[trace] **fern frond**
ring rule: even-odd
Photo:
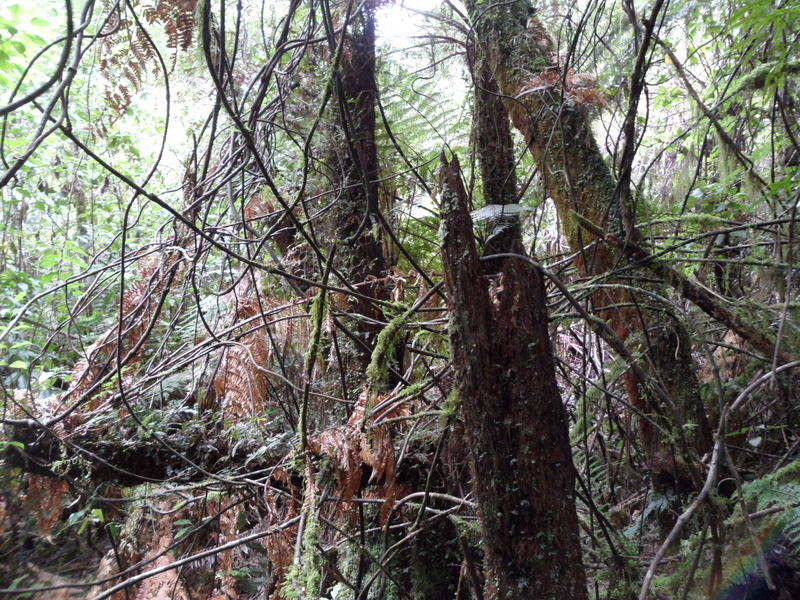
[[[98,45],[100,71],[108,83],[103,95],[113,112],[109,118],[110,124],[120,117],[131,104],[133,94],[139,91],[144,83],[144,77],[150,67],[156,72],[160,68],[156,51],[147,35],[132,17],[127,19],[119,6],[104,2],[105,11],[112,11],[105,29],[106,33]],[[138,10],[145,24],[162,27],[167,37],[167,48],[172,50],[172,65],[176,62],[178,52],[187,50],[192,43],[195,26],[195,14],[198,0],[158,0],[142,5],[138,2],[131,3],[130,10]]]

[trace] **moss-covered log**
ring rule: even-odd
[[[135,423],[126,421],[116,428],[105,430],[86,426],[61,436],[31,420],[28,424],[22,423],[6,427],[8,445],[0,457],[6,466],[19,468],[23,471],[54,477],[78,478],[87,477],[94,481],[108,481],[128,485],[169,479],[176,482],[189,482],[206,478],[208,472],[216,473],[233,469],[246,462],[249,470],[268,468],[278,463],[291,447],[290,436],[277,436],[273,439],[259,436],[246,443],[220,431],[215,435],[200,423],[188,430],[181,430],[179,423],[158,439],[138,435]],[[268,445],[269,451],[259,450]]]

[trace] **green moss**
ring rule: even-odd
[[[460,409],[460,397],[457,388],[454,386],[451,390],[442,408],[442,412],[440,417],[440,421],[443,425],[455,417]]]
[[[319,555],[317,548],[320,532],[316,503],[311,502],[309,506],[304,506],[305,516],[305,526],[303,532],[301,553],[298,561],[291,566],[287,572],[281,588],[281,596],[287,600],[304,600],[319,597],[322,580],[323,560]]]
[[[449,515],[448,519],[449,519],[455,528],[457,533],[460,537],[464,538],[468,545],[476,547],[481,544],[482,538],[479,521],[475,519],[468,520],[456,515]]]
[[[321,289],[314,299],[310,311],[312,328],[309,347],[304,359],[305,369],[307,373],[311,366],[318,357],[320,353],[322,333],[326,306],[326,297],[325,290]]]
[[[412,317],[416,310],[408,309],[391,320],[381,331],[378,335],[375,346],[372,352],[370,363],[367,370],[367,385],[370,390],[376,389],[386,378],[388,371],[388,364],[405,325]]]
[[[694,227],[701,231],[712,231],[727,226],[729,220],[719,216],[711,214],[699,212],[692,212],[679,215],[667,215],[649,222],[648,225],[652,226],[677,223],[686,226]]]
[[[398,394],[397,394],[396,398],[403,398],[412,397],[420,393],[426,386],[428,382],[426,381],[421,381],[413,384],[405,388]]]
[[[362,547],[363,553],[370,556],[363,556],[363,560],[366,566],[361,579],[362,583],[371,582],[369,589],[365,596],[365,600],[398,600],[400,595],[395,584],[392,580],[387,580],[384,588],[380,583],[380,575],[375,578],[377,568],[374,563],[384,554],[383,533],[374,534],[368,534]],[[344,577],[353,582],[357,581],[360,566],[362,563],[362,551],[355,542],[342,545],[337,553],[337,567]],[[354,597],[351,589],[339,584],[332,586],[330,591],[331,597],[335,600],[350,600]],[[400,575],[402,569],[407,568],[407,559],[396,557],[387,562],[387,570],[391,573]],[[373,507],[364,507],[366,521],[377,517],[377,509]],[[408,598],[406,593],[401,597]]]

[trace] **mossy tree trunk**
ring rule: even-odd
[[[487,204],[511,204],[515,202],[517,193],[516,184],[514,146],[510,128],[509,118],[495,79],[486,58],[480,57],[470,61],[475,82],[475,115],[476,137],[481,177],[483,185],[484,199]]]
[[[450,313],[450,331],[454,367],[465,427],[475,473],[474,484],[484,544],[485,598],[501,600],[533,599],[586,599],[585,578],[582,564],[574,493],[575,475],[568,435],[567,416],[556,385],[553,355],[548,336],[543,275],[523,258],[505,260],[494,280],[491,298],[476,250],[466,196],[459,174],[458,160],[454,158],[451,162],[443,161],[440,177],[443,228],[442,253]],[[518,238],[511,251],[523,254]]]
[[[345,247],[339,255],[340,266],[356,285],[385,274],[377,214],[379,209],[378,160],[375,132],[376,127],[375,110],[376,92],[375,73],[375,19],[373,11],[362,7],[357,14],[352,15],[346,31],[339,75],[336,82],[337,122],[342,139],[335,146],[335,167],[341,195],[332,208],[340,241]],[[361,315],[374,312],[371,306],[359,306]],[[372,285],[360,287],[371,292]]]
[[[576,266],[583,276],[601,276],[612,272],[622,261],[621,255],[602,243],[591,245],[597,238],[580,228],[571,211],[624,238],[622,212],[616,197],[616,182],[598,147],[591,130],[587,107],[581,104],[582,96],[573,92],[558,60],[552,42],[539,22],[528,17],[534,12],[528,0],[493,7],[485,0],[468,0],[467,5],[479,47],[484,54],[497,81],[513,123],[524,136],[531,154],[540,171],[546,193],[554,201],[564,233],[576,257]],[[626,373],[626,389],[633,405],[644,418],[639,418],[640,439],[656,483],[668,485],[689,477],[683,462],[677,459],[671,438],[661,434],[653,422],[660,423],[666,431],[677,430],[677,439],[687,438],[681,445],[684,455],[689,448],[700,454],[708,450],[711,439],[710,428],[699,397],[695,366],[687,345],[689,338],[684,325],[664,305],[654,306],[651,294],[641,294],[619,287],[597,291],[593,296],[595,313],[608,321],[617,335],[645,359],[650,374],[659,380],[673,400],[673,407],[659,404],[632,372]],[[642,280],[634,283],[650,292],[662,293],[662,284],[641,283],[653,275],[643,272]],[[691,422],[699,427],[682,427]]]
[[[343,278],[340,283],[352,286],[361,296],[351,296],[336,306],[351,314],[380,321],[384,318],[380,307],[369,299],[388,299],[387,289],[381,280],[386,274],[379,224],[379,164],[375,135],[376,128],[375,105],[377,94],[375,79],[375,18],[373,9],[363,6],[353,14],[341,16],[344,36],[339,68],[335,82],[334,132],[330,158],[332,177],[336,184],[336,197],[330,211],[330,234],[338,249],[335,268]],[[343,376],[347,380],[345,393],[351,400],[356,396],[370,358],[370,351],[381,326],[357,318],[341,320],[339,324],[347,328],[349,336],[340,336],[339,346]]]

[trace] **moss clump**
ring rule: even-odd
[[[281,596],[287,600],[303,600],[320,597],[323,568],[323,561],[317,549],[320,533],[317,509],[313,500],[304,502],[305,521],[299,557],[287,572],[281,588]]]
[[[482,535],[479,522],[475,519],[465,519],[457,515],[449,515],[448,518],[454,527],[457,534],[465,540],[467,544],[473,547],[479,547],[482,540]]]
[[[460,408],[460,397],[457,388],[454,386],[448,395],[442,407],[442,412],[440,418],[440,423],[445,424],[457,415]]]
[[[314,299],[312,303],[310,311],[312,326],[311,337],[309,347],[304,359],[304,365],[307,373],[315,360],[319,357],[321,345],[322,329],[325,314],[326,304],[326,297],[325,290],[321,289]]]
[[[415,309],[409,308],[389,322],[378,335],[375,346],[372,352],[370,363],[367,370],[367,384],[369,390],[374,390],[385,380],[388,370],[388,365],[403,328],[415,313]]]

